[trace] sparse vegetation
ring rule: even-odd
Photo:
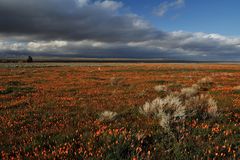
[[[205,119],[207,115],[215,116],[217,115],[217,111],[218,109],[216,101],[213,98],[206,94],[198,94],[200,93],[199,89],[206,86],[204,85],[210,83],[210,78],[204,78],[200,80],[199,80],[197,84],[193,84],[192,87],[180,89],[182,90],[178,93],[179,92],[174,92],[174,94],[171,94],[163,98],[158,97],[151,102],[146,102],[143,106],[139,108],[139,112],[142,114],[147,115],[145,116],[156,118],[160,120],[160,126],[162,126],[165,130],[170,131],[172,126],[174,125],[171,124],[175,124],[174,127],[176,127],[176,121],[183,120],[187,117],[192,116],[200,116],[195,118],[200,119]],[[154,89],[158,91],[166,90],[167,86],[156,86]],[[199,84],[201,84],[201,87],[198,85]]]
[[[239,139],[240,129],[240,94],[236,94],[238,81],[240,74],[238,65],[215,65],[191,64],[187,65],[167,64],[149,64],[102,66],[99,72],[99,66],[90,66],[34,67],[35,63],[29,64],[28,67],[22,66],[16,68],[0,67],[0,159],[140,159],[240,159]],[[226,71],[235,72],[229,76]],[[161,89],[155,92],[155,86]],[[215,69],[219,72],[210,72]],[[220,70],[224,71],[223,75]]]

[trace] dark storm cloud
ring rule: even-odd
[[[223,60],[231,59],[240,60],[240,38],[223,36],[218,34],[194,33],[190,33],[181,31],[175,32],[164,32],[153,27],[142,18],[134,14],[129,14],[121,12],[122,2],[109,0],[12,0],[0,0],[0,57],[29,55],[44,56],[77,57],[100,57],[133,58],[158,58],[206,60],[212,59]],[[176,1],[177,4],[184,1]]]
[[[99,41],[142,41],[150,39],[155,39],[163,37],[165,33],[157,30],[149,26],[139,18],[133,15],[119,15],[109,8],[110,9],[104,8],[98,5],[91,5],[79,6],[78,1],[74,0],[43,0],[39,1],[27,0],[0,0],[0,32],[4,34],[28,35],[34,36],[38,39],[47,40],[83,40],[87,39]]]

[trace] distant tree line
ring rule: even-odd
[[[28,56],[27,61],[29,63],[33,62],[33,58],[30,56]]]

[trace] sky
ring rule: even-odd
[[[240,12],[239,8],[240,4],[240,0],[142,0],[43,0],[39,1],[33,0],[0,0],[0,57],[20,57],[30,55],[34,57],[91,58],[144,58],[186,60],[240,60],[240,23],[239,18]]]

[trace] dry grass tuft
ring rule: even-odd
[[[155,86],[154,89],[156,92],[163,92],[167,91],[167,87],[164,85],[157,85],[159,86]]]
[[[139,108],[139,112],[144,115],[146,116],[150,116],[154,114],[156,110],[156,106],[154,105],[152,104],[154,103],[146,102],[143,106]]]
[[[213,79],[210,77],[205,77],[201,79],[196,83],[201,84],[206,84],[213,83]]]
[[[159,121],[159,125],[166,131],[170,131],[170,122],[171,118],[169,114],[167,114],[164,112],[158,112]]]
[[[206,93],[201,95],[200,89],[209,87],[212,82],[212,78],[206,77],[200,80],[199,80],[197,84],[194,84],[190,87],[181,89],[181,91],[173,93],[162,98],[158,97],[151,102],[146,102],[143,106],[139,108],[139,112],[144,115],[154,118],[159,119],[159,123],[161,127],[163,127],[166,131],[170,131],[171,126],[176,122],[184,120],[186,116],[187,117],[197,116],[198,119],[205,119],[208,117],[216,116],[218,108],[215,100]],[[165,91],[167,86],[160,85],[153,88],[157,91]]]
[[[183,105],[182,104],[181,100],[179,99],[180,98],[172,95],[170,95],[166,97],[163,101],[164,101],[164,105],[162,106],[162,110],[165,112],[169,113],[174,119],[179,118],[181,118],[185,116],[185,106]]]
[[[99,120],[102,121],[107,121],[105,120],[110,121],[112,120],[116,117],[117,113],[115,112],[109,111],[105,111],[101,113],[100,116]]]
[[[120,84],[123,79],[124,78],[116,77],[112,77],[111,79],[110,77],[110,82],[111,86],[116,86]]]
[[[176,120],[176,119],[180,118],[180,119],[185,117],[185,106],[183,105],[182,104],[179,98],[172,95],[170,95],[164,98],[163,99],[159,98],[154,99],[151,103],[147,102],[141,107],[139,108],[139,112],[144,115],[153,117],[159,119],[159,122],[162,127],[166,130],[169,130],[169,124]]]
[[[213,98],[206,94],[200,94],[202,95],[197,95],[199,96],[192,97],[186,101],[185,106],[186,104],[187,109],[189,112],[188,116],[196,116],[196,115],[204,119],[208,117],[215,116],[217,115],[217,111],[218,109],[216,101]]]
[[[201,87],[197,84],[193,84],[191,88],[193,88],[197,90],[201,89],[199,88]]]
[[[240,85],[238,86],[233,87],[233,90],[240,90]]]
[[[216,116],[217,114],[218,109],[217,104],[217,103],[211,96],[208,100],[208,113],[212,116]]]
[[[197,87],[187,87],[189,88],[185,88],[181,89],[181,95],[188,98],[194,96],[196,96],[199,92]]]

